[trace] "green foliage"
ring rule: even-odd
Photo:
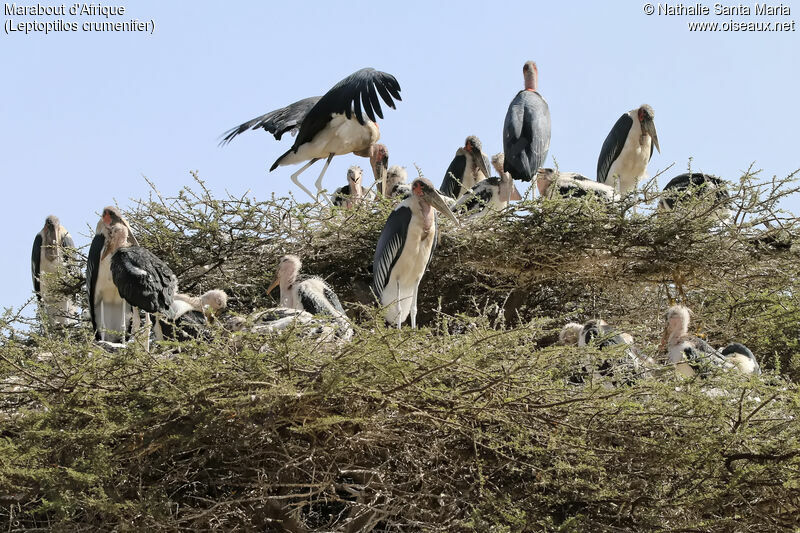
[[[747,174],[731,193],[732,218],[723,219],[708,198],[687,202],[675,211],[656,214],[630,197],[614,207],[579,199],[539,199],[459,228],[443,222],[440,247],[421,288],[421,330],[391,330],[377,317],[368,288],[374,247],[391,205],[387,202],[342,211],[281,199],[213,198],[198,179],[199,193],[186,188],[173,198],[155,193],[126,214],[139,240],[170,264],[187,292],[225,288],[233,313],[276,304],[265,292],[282,254],[301,254],[306,272],[324,276],[337,291],[356,325],[352,343],[331,346],[289,331],[266,337],[216,328],[210,341],[158,345],[150,354],[134,344],[113,354],[92,343],[85,326],[50,336],[23,330],[20,312],[8,309],[0,319],[0,526],[9,530],[478,531],[792,531],[800,511],[800,392],[794,383],[800,375],[797,218],[778,210],[779,201],[796,190],[789,179],[760,184]],[[735,339],[751,347],[767,372],[760,379],[724,374],[696,380],[679,379],[669,370],[617,389],[599,378],[577,387],[567,380],[599,353],[553,343],[565,321],[601,317],[631,332],[644,351],[655,356],[665,308],[681,286],[697,327],[716,346]]]

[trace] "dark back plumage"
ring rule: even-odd
[[[685,173],[677,176],[670,180],[665,186],[663,190],[665,193],[659,202],[660,207],[670,209],[686,195],[693,191],[702,194],[706,194],[713,190],[717,202],[724,203],[728,201],[729,195],[725,181],[715,176],[702,173]]]
[[[409,226],[412,216],[411,208],[406,203],[410,200],[406,200],[395,208],[389,216],[379,238],[373,262],[373,280],[372,289],[379,302],[382,294],[388,282],[392,269],[399,258],[406,241]]]
[[[98,233],[92,240],[87,258],[86,271],[86,286],[88,294],[88,303],[92,325],[94,329],[96,340],[100,340],[101,336],[97,326],[95,309],[94,305],[95,295],[95,290],[98,276],[100,261],[103,249],[105,245],[105,237],[102,233]]]
[[[130,246],[118,249],[111,258],[111,267],[112,279],[120,294],[129,304],[150,313],[168,313],[172,305],[174,296],[177,289],[177,279],[169,266],[145,248],[138,246]]]
[[[41,299],[40,288],[41,251],[43,239],[41,233],[38,233],[35,238],[33,244],[31,262],[32,279],[35,292],[38,299]]]
[[[452,198],[457,199],[462,186],[460,180],[463,176],[466,170],[467,159],[463,153],[458,153],[453,159],[447,169],[443,180],[439,190],[442,194]]]
[[[549,148],[551,133],[551,122],[549,108],[545,100],[538,92],[524,90],[519,92],[510,104],[506,115],[503,130],[504,170],[510,173],[513,179],[525,181],[530,181],[545,161]]]

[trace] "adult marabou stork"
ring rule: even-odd
[[[458,148],[454,157],[445,173],[440,189],[441,193],[456,200],[480,181],[490,176],[487,159],[482,152],[482,145],[478,137],[471,135],[466,138],[464,147]]]
[[[734,368],[734,364],[728,358],[702,339],[688,334],[690,315],[689,309],[680,305],[676,305],[669,308],[666,313],[666,324],[664,334],[662,338],[661,347],[666,349],[670,363],[674,365],[677,373],[686,377],[691,377],[697,375],[705,376],[713,368],[728,370]]]
[[[609,202],[619,200],[619,196],[611,186],[591,180],[580,174],[572,172],[559,172],[551,168],[540,168],[537,172],[537,189],[541,197],[552,197],[556,195],[566,197],[582,197],[593,194],[600,198]]]
[[[88,255],[86,270],[86,281],[90,316],[96,340],[115,342],[123,342],[127,331],[127,317],[133,316],[129,306],[121,296],[113,281],[110,268],[111,256],[103,253],[109,243],[111,226],[115,224],[124,224],[128,230],[128,243],[132,245],[139,245],[127,222],[116,207],[110,206],[104,208],[101,218],[96,227],[96,234],[92,241]],[[122,324],[126,325],[120,330]]]
[[[651,106],[645,104],[622,115],[614,125],[603,143],[597,165],[597,181],[613,186],[618,193],[623,194],[635,189],[639,181],[647,177],[646,167],[652,156],[654,146],[660,152],[657,134],[654,122],[654,112]]]
[[[351,166],[347,172],[347,179],[348,185],[336,189],[334,194],[332,204],[338,206],[343,207],[346,209],[351,209],[361,202],[363,198],[368,197],[369,193],[363,188],[362,184],[363,170],[357,166]]]
[[[416,327],[418,288],[423,275],[429,264],[436,246],[438,235],[438,226],[433,208],[443,213],[457,224],[457,220],[430,181],[421,176],[411,184],[411,196],[400,203],[390,214],[379,238],[373,262],[373,281],[372,288],[377,299],[384,309],[384,316],[387,322],[400,326],[410,314],[412,328]]]
[[[454,213],[465,212],[470,219],[481,218],[491,211],[500,211],[508,205],[509,199],[517,200],[521,198],[515,187],[510,174],[502,170],[502,161],[503,153],[493,156],[492,165],[499,170],[500,177],[489,177],[479,182],[457,200],[451,209]]]
[[[546,159],[549,148],[551,135],[551,122],[549,108],[546,101],[538,92],[538,69],[534,61],[528,61],[523,65],[524,89],[518,93],[510,103],[505,119],[503,131],[504,169],[511,174],[512,178],[530,182]]]
[[[714,202],[722,205],[726,204],[729,199],[729,195],[725,181],[718,177],[702,173],[685,173],[677,176],[670,180],[664,188],[663,193],[659,201],[659,208],[665,210],[671,210],[674,206],[689,197],[696,195],[714,194]]]
[[[347,321],[347,317],[338,297],[328,284],[320,278],[315,276],[299,278],[299,272],[302,266],[300,258],[295,255],[285,255],[280,260],[276,278],[267,291],[268,295],[276,286],[280,286],[280,303],[283,307],[307,311],[314,315],[326,315]]]
[[[400,100],[400,87],[393,75],[370,68],[364,68],[352,74],[338,83],[323,96],[307,98],[248,121],[226,132],[221,142],[222,146],[231,141],[235,136],[248,130],[263,128],[279,139],[284,132],[298,130],[293,146],[277,159],[269,170],[282,166],[309,161],[291,176],[291,180],[312,198],[317,198],[297,180],[299,175],[318,160],[328,158],[316,182],[317,193],[322,192],[322,179],[333,157],[350,153],[370,158],[372,148],[380,137],[376,117],[384,118],[379,99],[394,109],[396,104],[393,99]]]
[[[121,223],[111,225],[109,242],[101,257],[101,262],[107,255],[111,257],[110,268],[113,282],[122,298],[133,307],[133,321],[138,322],[139,308],[146,313],[145,322],[148,326],[145,345],[149,347],[149,314],[164,315],[169,319],[173,318],[170,313],[177,287],[177,278],[169,266],[144,247],[128,244],[128,225]],[[160,341],[160,327],[157,326],[156,335]],[[124,313],[121,324],[126,324]]]
[[[65,266],[65,248],[75,248],[73,239],[54,214],[46,218],[43,229],[36,235],[33,244],[31,262],[32,279],[35,292],[45,321],[50,326],[57,325],[67,325],[75,322],[76,307],[69,296],[59,293],[53,285],[55,281],[54,277],[63,272]]]

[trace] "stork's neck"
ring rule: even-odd
[[[432,206],[425,200],[421,198],[417,198],[417,202],[419,207],[421,218],[421,223],[423,231],[425,234],[429,233],[434,226],[435,222],[435,215]]]
[[[524,83],[526,91],[532,91],[536,92],[538,89],[538,74],[535,70],[531,69],[524,73]]]
[[[198,310],[202,310],[202,305],[200,297],[195,297],[187,294],[179,293],[174,294],[174,299],[185,302],[190,305],[193,309]]]
[[[668,345],[672,346],[678,343],[684,337],[688,335],[688,325],[682,324],[681,326],[670,331],[668,338]]]
[[[294,286],[297,280],[297,276],[295,273],[294,275],[285,277],[280,280],[280,302],[284,307],[293,308],[294,306],[293,298],[294,292]]]

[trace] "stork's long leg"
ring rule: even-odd
[[[397,328],[401,330],[402,318],[401,320],[402,312],[401,314],[400,293],[400,285],[398,280],[397,283],[397,295],[395,304],[397,311]]]
[[[316,201],[316,196],[312,194],[309,190],[300,183],[297,177],[319,159],[313,158],[296,172],[291,175],[290,178],[295,184],[313,199]]]
[[[121,329],[120,328],[122,343],[124,344],[126,340],[127,327],[126,316],[126,309],[127,305],[123,300],[122,305],[122,311],[121,316],[122,320]]]
[[[417,300],[419,283],[418,281],[414,288],[413,293],[410,312],[411,321],[411,325],[412,329],[416,329]]]
[[[145,311],[145,326],[144,331],[145,335],[144,344],[145,349],[148,353],[150,350],[150,339],[151,327],[150,314]],[[138,309],[137,312],[138,315]]]
[[[140,330],[141,326],[139,310],[135,308],[132,308],[133,311],[131,323],[131,336],[135,335]],[[127,327],[125,331],[127,332]]]
[[[100,302],[100,319],[99,324],[100,340],[105,342],[105,332],[104,309],[104,302],[102,299]]]
[[[323,196],[329,204],[332,203],[330,199],[327,194],[323,192],[322,184],[322,180],[325,173],[331,161],[335,154],[331,153],[328,157],[318,178],[315,183],[316,189],[317,187],[318,195],[322,194]]]

